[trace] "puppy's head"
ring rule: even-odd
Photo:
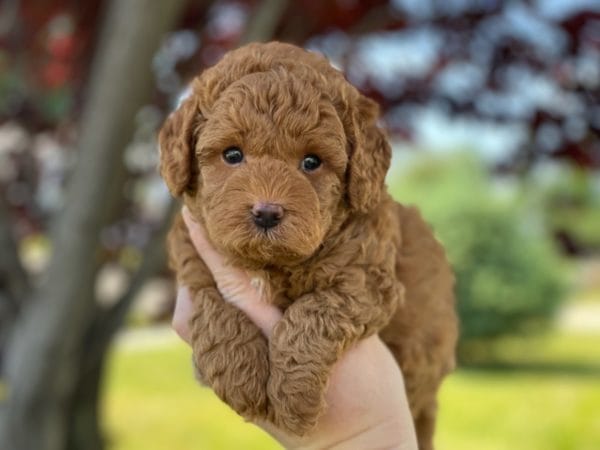
[[[220,250],[246,266],[293,265],[306,259],[352,215],[367,214],[379,204],[385,174],[389,166],[390,150],[384,136],[375,124],[378,113],[376,104],[361,95],[323,58],[290,45],[272,43],[250,45],[229,53],[222,61],[193,81],[191,96],[168,118],[159,135],[161,154],[161,173],[174,196],[182,195],[189,208],[205,225],[211,239]]]

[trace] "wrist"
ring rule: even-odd
[[[401,417],[398,417],[376,423],[369,427],[356,432],[348,429],[340,430],[336,433],[331,430],[324,431],[318,431],[313,435],[300,438],[292,438],[276,433],[270,433],[288,450],[317,450],[326,448],[332,450],[378,449],[409,450],[418,450],[414,429],[406,427]]]
[[[341,440],[322,447],[311,447],[314,448],[325,448],[339,450],[370,449],[417,450],[417,445],[414,430],[406,430],[403,421],[399,418],[391,418],[390,420],[378,423],[373,426]]]

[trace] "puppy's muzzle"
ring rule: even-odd
[[[259,202],[253,206],[252,210],[251,210],[254,222],[257,226],[265,230],[272,228],[279,224],[283,218],[284,214],[284,211],[281,205],[272,203],[267,203]]]

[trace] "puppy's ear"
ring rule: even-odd
[[[355,212],[366,213],[379,203],[384,187],[384,179],[391,162],[391,149],[383,132],[376,124],[380,112],[377,103],[359,94],[354,106],[350,111],[352,118],[352,130],[349,134],[350,142],[350,154],[347,178],[347,193],[350,206]]]
[[[159,133],[160,173],[173,196],[178,197],[187,189],[191,187],[197,168],[193,166],[195,158],[194,157],[195,137],[198,131],[199,124],[202,118],[193,93],[167,118]]]

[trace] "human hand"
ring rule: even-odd
[[[340,449],[373,448],[417,449],[415,432],[406,397],[402,375],[390,352],[377,336],[371,336],[350,349],[333,368],[326,396],[328,406],[315,429],[308,436],[300,437],[287,434],[268,423],[256,423],[287,448],[304,448],[309,449],[332,448]],[[268,338],[275,325],[282,316],[281,311],[270,303],[263,292],[253,285],[250,277],[245,271],[228,265],[207,239],[204,229],[193,219],[184,207],[183,216],[189,230],[191,238],[200,255],[212,273],[223,299],[239,308],[249,316]],[[192,308],[189,291],[183,286],[178,293],[173,322],[174,329],[186,342],[190,343],[189,320]]]

